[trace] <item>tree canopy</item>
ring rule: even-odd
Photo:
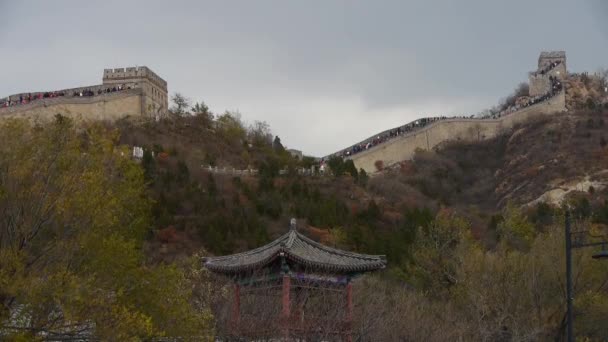
[[[77,336],[107,340],[129,340],[157,336],[192,336],[208,329],[211,317],[207,310],[194,308],[190,303],[190,287],[183,272],[175,266],[160,265],[155,267],[146,265],[142,251],[143,242],[149,228],[150,208],[142,168],[128,158],[130,151],[117,145],[117,135],[94,125],[83,130],[76,130],[69,119],[59,116],[51,125],[33,126],[27,121],[7,120],[0,123],[0,135],[5,139],[0,148],[0,281],[0,337],[11,339],[35,339],[41,336]]]

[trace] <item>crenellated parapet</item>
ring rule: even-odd
[[[145,66],[140,66],[138,67],[117,68],[113,69],[104,69],[103,80],[103,84],[110,83],[114,83],[121,82],[126,80],[139,79],[146,79],[160,88],[166,92],[167,90],[167,82],[156,74],[152,70]]]
[[[566,55],[565,51],[542,51],[539,56],[538,61],[538,70],[549,68],[551,64],[555,63],[560,64],[565,68],[566,64]]]
[[[168,111],[168,99],[167,82],[160,77],[149,68],[145,66],[118,68],[110,69],[104,69],[103,80],[103,84],[109,84],[113,85],[127,82],[135,84],[144,90],[144,107],[147,112],[157,113]]]
[[[551,90],[555,80],[562,82],[566,79],[567,75],[566,62],[566,56],[564,51],[542,51],[539,57],[537,70],[529,73],[529,96],[536,96],[545,94]]]

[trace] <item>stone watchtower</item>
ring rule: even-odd
[[[565,51],[542,51],[538,59],[538,67],[536,71],[529,73],[529,94],[531,97],[544,95],[551,91],[552,85],[552,79],[556,79],[561,82],[567,77],[566,60]]]
[[[122,86],[124,88],[138,88],[142,89],[141,104],[141,109],[144,114],[152,116],[162,116],[166,114],[168,110],[168,101],[167,82],[157,75],[152,70],[145,66],[133,67],[110,69],[104,69],[103,80],[103,85],[114,87]]]

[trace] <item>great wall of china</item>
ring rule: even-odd
[[[110,69],[104,69],[102,84],[90,86],[52,91],[25,93],[16,94],[0,99],[0,118],[19,117],[46,120],[60,114],[82,120],[115,120],[119,118],[130,116],[135,117],[151,117],[162,116],[166,114],[168,107],[167,83],[146,66]]]
[[[356,167],[371,173],[378,172],[378,165],[389,167],[401,161],[411,159],[417,149],[429,150],[448,140],[481,140],[493,137],[502,131],[511,128],[516,124],[540,115],[548,115],[566,110],[565,91],[561,84],[567,81],[566,58],[564,51],[554,51],[540,53],[537,70],[529,73],[529,96],[518,97],[517,105],[490,118],[425,118],[406,125],[379,133],[359,143],[328,156],[323,159],[336,155],[353,160]],[[23,93],[0,99],[0,118],[21,117],[40,119],[48,119],[60,114],[84,120],[115,120],[126,116],[152,118],[165,115],[168,110],[167,82],[146,67],[131,68],[105,69],[101,85],[60,90],[51,92]]]
[[[566,111],[565,87],[561,84],[567,81],[566,61],[565,52],[561,51],[542,52],[539,57],[537,70],[529,73],[529,98],[539,98],[543,100],[530,105],[519,106],[514,110],[501,114],[494,118],[433,118],[430,123],[417,127],[419,120],[412,124],[379,133],[359,143],[324,158],[336,155],[353,160],[355,167],[363,169],[369,173],[376,173],[380,167],[386,168],[405,160],[411,159],[417,149],[429,150],[448,140],[460,140],[473,141],[491,138],[503,131],[511,128],[515,125],[541,115],[549,115]],[[385,141],[374,144],[376,137],[387,137]],[[389,132],[400,132],[389,137]],[[554,84],[558,84],[559,88],[555,92]],[[528,101],[527,97],[518,101]],[[400,130],[406,126],[408,130]]]
[[[565,94],[563,90],[560,94],[548,100],[520,110],[507,116],[496,119],[448,119],[437,121],[411,133],[405,134],[346,158],[352,159],[356,167],[364,169],[367,173],[373,173],[377,171],[376,165],[379,160],[385,168],[401,161],[411,159],[417,149],[429,150],[447,140],[464,140],[471,141],[487,139],[495,136],[503,130],[511,128],[516,124],[541,115],[553,114],[557,112],[565,111]]]

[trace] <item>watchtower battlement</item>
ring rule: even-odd
[[[547,67],[552,63],[556,62],[562,64],[565,70],[566,60],[566,55],[565,51],[542,51],[539,56],[538,61],[538,69],[540,70]]]
[[[531,97],[544,95],[550,91],[556,80],[562,82],[567,77],[566,60],[566,56],[565,51],[544,51],[539,54],[537,70],[529,73],[529,94]]]
[[[104,69],[102,81],[104,85],[108,85],[129,84],[136,88],[142,88],[146,100],[144,106],[146,112],[157,113],[166,112],[168,109],[168,99],[167,82],[156,74],[149,68],[145,66],[118,68],[110,69]]]
[[[139,67],[116,68],[114,69],[104,69],[103,80],[104,84],[114,83],[118,83],[120,82],[124,83],[133,79],[140,79],[144,78],[149,80],[149,81],[165,91],[167,91],[167,82],[156,74],[149,68],[145,66],[141,66]]]

